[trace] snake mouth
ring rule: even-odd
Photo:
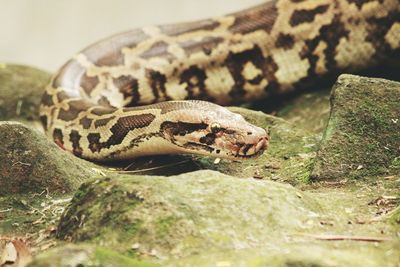
[[[236,150],[232,155],[234,158],[243,159],[257,158],[257,157],[261,156],[266,149],[268,145],[268,141],[267,138],[261,138],[257,143],[253,144],[244,144],[236,145],[234,146],[238,148],[234,150]]]
[[[187,142],[183,147],[187,150],[191,150],[187,153],[194,153],[208,156],[212,156],[222,158],[234,160],[249,159],[253,159],[258,157],[262,155],[266,149],[268,145],[268,138],[261,138],[258,142],[250,144],[232,144],[228,146],[229,148],[222,149],[220,148],[211,146],[204,144],[193,142]]]

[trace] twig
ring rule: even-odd
[[[17,165],[17,164],[25,166],[31,166],[31,164],[30,163],[26,163],[19,161],[15,162],[11,165],[13,166]]]
[[[377,242],[392,241],[392,239],[388,238],[375,237],[365,236],[357,236],[337,235],[309,235],[305,234],[304,236],[311,237],[319,240],[334,241],[345,241],[345,240],[350,241],[354,241],[373,242]]]
[[[4,213],[9,212],[13,210],[13,208],[7,208],[9,209],[1,210],[0,209],[0,213]]]
[[[147,168],[145,169],[141,169],[137,170],[127,171],[128,168],[133,165],[133,163],[124,168],[124,170],[122,171],[116,170],[118,171],[109,171],[112,172],[120,172],[128,174],[133,174],[142,172],[149,171],[157,170],[171,167],[179,165],[185,163],[189,162],[189,160],[183,160],[181,161],[172,163],[159,166]]]

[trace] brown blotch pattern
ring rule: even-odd
[[[336,52],[336,48],[339,43],[341,38],[347,38],[350,32],[346,28],[345,24],[341,21],[341,17],[338,13],[334,18],[331,24],[321,27],[320,31],[319,40],[325,40],[327,44],[327,48],[325,49],[326,65],[327,70],[336,70],[336,62],[335,58]]]
[[[381,18],[373,18],[366,19],[370,27],[370,31],[366,39],[366,40],[372,44],[376,50],[374,57],[377,62],[379,62],[391,58],[392,60],[396,59],[400,59],[400,49],[393,50],[391,46],[385,41],[385,36],[391,28],[394,23],[400,23],[400,9],[398,12],[394,11],[389,13],[387,17]]]
[[[273,82],[275,78],[271,72],[270,73],[271,69],[269,69],[267,64],[265,64],[265,59],[260,48],[258,46],[254,46],[254,48],[238,53],[230,53],[225,62],[235,82],[229,94],[232,98],[236,102],[243,97],[246,93],[244,89],[244,85],[248,82],[253,84],[261,81],[263,77],[259,77],[257,77],[251,80],[247,80],[242,74],[244,66],[249,62],[250,62],[259,69],[263,71],[263,75],[264,77],[269,76]],[[275,72],[275,68],[271,70]]]
[[[191,66],[181,74],[181,78],[180,82],[181,84],[186,83],[187,85],[186,89],[188,93],[187,99],[209,99],[206,89],[205,81],[207,78],[207,76],[204,70],[196,66]]]
[[[167,81],[167,77],[163,74],[157,71],[153,70],[147,70],[147,77],[148,79],[155,99],[154,102],[158,102],[160,98],[161,99],[165,100],[169,100],[171,99],[166,93],[166,89],[165,85]]]
[[[358,8],[359,9],[361,9],[363,5],[370,2],[374,2],[378,0],[346,0],[350,3],[354,3]],[[384,2],[380,0],[379,0],[380,3]]]
[[[329,6],[328,4],[326,5],[322,5],[310,10],[295,10],[292,15],[289,22],[291,26],[295,26],[299,25],[303,23],[309,23],[314,21],[316,15],[325,13],[328,10]]]
[[[61,102],[70,98],[64,91],[59,91],[61,92],[57,92],[56,97],[57,95],[57,99],[60,103]]]
[[[83,151],[80,145],[80,142],[81,136],[78,131],[74,130],[72,130],[70,134],[70,141],[72,145],[73,151],[72,149],[73,154],[79,157],[81,156]]]
[[[93,108],[91,111],[92,114],[99,116],[105,115],[113,113],[116,109],[117,108],[107,107],[98,106],[98,107]]]
[[[89,109],[93,105],[83,100],[73,100],[68,103],[69,108],[70,109],[66,110],[62,108],[59,110],[58,119],[60,119],[64,121],[72,121],[77,118],[82,111],[85,110]]]
[[[115,124],[109,129],[112,133],[109,139],[105,142],[100,142],[101,137],[99,133],[89,133],[87,137],[89,144],[89,149],[93,152],[100,152],[104,148],[109,148],[115,145],[121,144],[124,139],[129,132],[135,129],[143,128],[149,126],[154,119],[155,119],[155,115],[151,114],[142,114],[138,115],[133,115],[119,118]]]
[[[130,103],[126,106],[135,106],[139,103],[140,99],[140,95],[138,90],[139,88],[138,80],[133,77],[129,75],[123,75],[116,78],[114,78],[113,81],[114,84],[119,90],[123,95],[124,99],[131,98],[131,99]]]
[[[111,121],[115,119],[115,116],[110,116],[112,117],[101,119],[95,120],[94,123],[94,127],[97,128],[104,126],[105,126]]]
[[[294,44],[294,38],[292,35],[283,33],[280,33],[275,44],[277,48],[281,48],[286,49],[288,50],[293,48]]]
[[[99,100],[98,99],[97,104],[101,105],[102,106],[108,107],[112,107],[112,106],[109,99],[105,96],[101,96]]]
[[[89,76],[88,77],[86,73],[82,76],[81,81],[81,86],[84,90],[86,93],[86,94],[90,96],[94,88],[98,85],[99,81],[98,77],[96,76],[93,77]]]
[[[154,43],[150,48],[141,54],[139,56],[144,59],[148,59],[156,57],[159,58],[165,58],[171,61],[175,59],[176,59],[174,55],[168,52],[169,44],[163,41],[159,41],[159,42]]]
[[[42,99],[41,101],[42,105],[46,106],[50,106],[54,105],[54,102],[52,98],[52,95],[49,95],[46,91],[43,95]]]
[[[217,46],[225,41],[225,39],[221,37],[214,37],[209,36],[202,38],[200,41],[190,40],[184,42],[180,42],[179,45],[184,49],[185,53],[189,56],[194,53],[203,51],[206,55],[210,55],[213,49],[217,47]]]
[[[48,117],[46,115],[42,115],[40,116],[40,120],[42,124],[42,127],[43,125],[45,131],[47,131]]]
[[[79,123],[81,124],[84,129],[89,129],[91,126],[93,120],[88,118],[86,116],[84,117],[81,119],[80,119]]]
[[[188,134],[199,130],[205,129],[209,126],[205,123],[193,123],[183,122],[179,121],[179,122],[166,121],[161,124],[160,128],[160,132],[168,134],[170,136],[184,136]]]
[[[56,144],[60,146],[63,145],[64,145],[64,141],[63,134],[61,129],[55,128],[53,131],[53,139]]]
[[[244,34],[255,31],[253,29],[262,29],[269,33],[270,33],[278,16],[278,10],[275,5],[274,1],[271,1],[254,8],[242,11],[235,15],[236,18],[234,24],[228,29],[234,33],[240,33]]]

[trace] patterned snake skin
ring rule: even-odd
[[[282,93],[316,83],[328,75],[346,71],[355,71],[380,63],[389,58],[400,59],[400,0],[276,0],[230,15],[194,22],[141,28],[110,37],[91,46],[76,55],[55,74],[43,97],[41,108],[41,119],[47,133],[61,147],[83,158],[100,161],[123,159],[146,155],[174,153],[194,153],[232,159],[243,159],[260,155],[267,148],[268,138],[266,131],[248,123],[242,117],[208,101],[223,105],[254,100],[273,94]]]

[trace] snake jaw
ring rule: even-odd
[[[246,159],[255,158],[261,156],[268,146],[268,142],[269,138],[266,134],[264,135],[255,136],[252,138],[243,138],[244,140],[243,142],[239,142],[227,144],[226,147],[228,154],[225,158],[234,159]]]
[[[248,127],[245,129],[223,129],[219,132],[214,133],[207,128],[203,128],[183,135],[179,134],[174,136],[169,136],[168,138],[174,145],[178,147],[181,153],[191,153],[233,160],[244,159],[249,159],[258,157],[263,154],[267,147],[269,138],[265,130],[254,126]]]

